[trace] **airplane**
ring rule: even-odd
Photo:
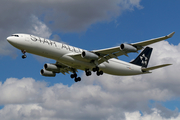
[[[39,37],[29,34],[14,34],[8,37],[7,36],[7,40],[10,44],[18,49],[20,49],[23,54],[22,57],[23,59],[27,57],[26,52],[44,57],[56,60],[56,63],[48,63],[44,64],[44,68],[40,72],[41,76],[51,77],[55,77],[57,73],[61,73],[65,75],[66,73],[70,74],[71,73],[70,77],[73,78],[75,82],[81,81],[81,78],[77,76],[78,69],[85,71],[86,76],[91,76],[92,72],[96,72],[97,76],[103,75],[103,73],[120,76],[124,76],[137,75],[151,73],[151,70],[153,70],[167,66],[172,64],[165,64],[147,68],[149,61],[153,48],[145,47],[149,45],[172,37],[175,32],[169,33],[169,35],[140,42],[130,44],[124,43],[119,46],[103,49],[89,51],[68,45],[67,44],[54,41]],[[119,60],[118,57],[122,55],[128,56],[128,53],[135,53],[143,49],[144,49],[138,56],[138,57],[129,63],[124,61]]]

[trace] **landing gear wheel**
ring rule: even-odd
[[[96,67],[91,70],[94,72],[99,71],[99,67],[96,66]]]
[[[26,50],[21,50],[22,54],[23,52],[22,58],[25,59],[27,57],[25,53],[26,53]]]
[[[76,78],[77,76],[76,72],[75,74],[71,74],[70,78],[71,77],[72,78]]]
[[[100,77],[100,72],[99,71],[96,73],[98,77],[99,75]]]
[[[81,78],[76,76],[78,75],[77,74],[74,70],[73,74],[70,75],[71,78],[74,78],[75,83],[76,82],[81,81]]]
[[[86,76],[90,76],[92,74],[91,71],[87,71],[89,72],[86,72]]]
[[[22,55],[22,57],[24,60],[27,56],[26,55]]]
[[[102,71],[97,71],[97,74],[96,72],[97,76],[103,75],[103,71],[101,70]]]
[[[92,74],[90,70],[88,69],[85,70],[86,76],[90,76]]]
[[[103,70],[99,71],[100,75],[103,75],[103,71],[101,71]]]
[[[80,77],[76,78],[79,80],[77,81],[81,81],[81,78]]]
[[[76,82],[81,81],[81,78],[79,77],[77,78],[75,78],[74,81]]]
[[[78,82],[77,78],[75,78],[74,81],[77,82]]]
[[[71,74],[70,77],[73,78],[74,78],[74,74]]]

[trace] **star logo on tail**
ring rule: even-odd
[[[145,55],[144,53],[141,57],[140,55],[140,58],[142,62],[141,63],[145,65],[147,65],[147,63],[148,59]]]

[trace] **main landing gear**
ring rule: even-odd
[[[77,82],[81,81],[81,78],[76,76],[78,75],[76,73],[72,73],[74,74],[71,74],[71,78],[74,78],[74,81]]]
[[[96,66],[96,67],[91,70],[94,72],[96,72],[97,76],[103,75],[103,71],[101,69],[99,72],[99,67]],[[85,70],[86,76],[90,76],[92,74],[90,70],[88,69]]]
[[[97,76],[103,75],[103,71],[101,69],[99,72],[99,67],[96,66],[96,67],[91,70],[94,72],[96,72]]]
[[[86,76],[90,76],[92,74],[90,70],[88,69],[85,70]]]
[[[97,76],[103,75],[103,71],[98,69],[100,68],[98,67],[96,67],[91,70],[94,72],[96,72]],[[72,78],[74,78],[74,81],[77,82],[81,81],[81,78],[79,77],[77,77],[77,73],[75,72],[69,76]],[[92,74],[92,72],[88,69],[86,69],[85,72],[86,76],[91,76]]]
[[[23,52],[22,58],[25,59],[27,57],[25,53],[26,53],[26,50],[21,50],[22,54]]]

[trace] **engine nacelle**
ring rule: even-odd
[[[57,74],[52,71],[48,71],[44,69],[43,68],[40,72],[40,73],[42,76],[51,77],[55,77],[56,75]]]
[[[83,59],[84,58],[92,60],[96,60],[99,59],[99,56],[91,52],[87,51],[83,51],[81,55]]]
[[[44,69],[48,71],[49,71],[58,72],[56,73],[60,72],[60,68],[57,66],[53,64],[46,63],[44,66]]]
[[[120,50],[122,50],[128,52],[137,52],[138,51],[137,48],[131,45],[125,43],[120,45]]]

